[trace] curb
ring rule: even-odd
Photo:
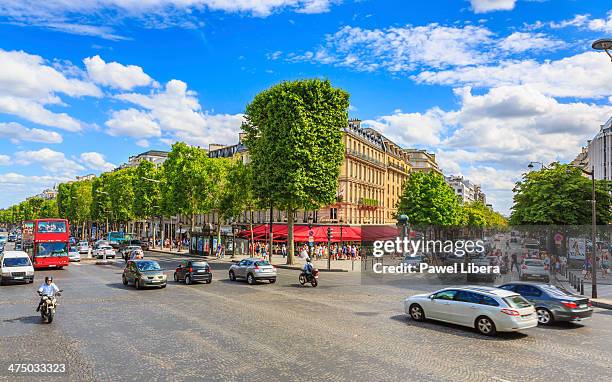
[[[607,303],[595,300],[591,300],[593,306],[600,308],[611,310],[612,310],[612,303]]]

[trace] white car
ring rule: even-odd
[[[7,282],[16,282],[18,281],[28,283],[32,283],[34,280],[34,269],[30,259],[27,253],[22,251],[4,251],[0,257],[0,284],[3,284]]]
[[[520,280],[525,281],[523,280],[535,279],[542,280],[547,283],[550,283],[550,278],[548,266],[542,260],[536,259],[525,259],[521,265]]]
[[[71,247],[68,253],[69,261],[74,262],[80,262],[80,254],[76,247]]]
[[[464,287],[445,288],[430,294],[421,294],[408,297],[404,302],[404,310],[413,320],[422,321],[426,318],[460,325],[475,328],[483,335],[493,335],[497,332],[503,332],[516,331],[535,327],[539,324],[534,306],[518,294],[503,289],[481,286],[468,286]]]
[[[413,267],[413,268],[418,270],[421,263],[425,262],[425,258],[423,257],[422,253],[418,253],[413,256],[409,255],[405,256],[402,262],[408,267],[409,266]]]
[[[82,241],[78,243],[78,253],[81,254],[89,254],[89,245],[87,241]]]
[[[114,249],[109,245],[100,245],[95,249],[93,254],[96,258],[100,259],[104,258],[105,255],[106,257],[107,258],[112,258],[114,259],[116,255]]]

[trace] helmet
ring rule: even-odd
[[[306,262],[310,263],[311,261],[311,260],[308,256],[306,259]]]
[[[53,282],[53,276],[46,276],[45,279],[45,283],[49,282],[49,281]]]

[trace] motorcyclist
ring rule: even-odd
[[[303,267],[302,270],[305,274],[305,275],[309,276],[312,275],[313,267],[311,260],[308,256],[306,259],[306,262]]]
[[[57,287],[57,286],[53,281],[53,277],[51,276],[46,276],[44,282],[38,289],[39,294],[42,296],[48,296],[52,297],[53,296],[61,290]],[[41,299],[38,306],[36,310],[37,312],[41,310],[40,309],[43,303],[43,300],[41,296]]]

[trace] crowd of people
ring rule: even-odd
[[[344,244],[342,245],[335,243],[328,246],[322,243],[316,243],[311,247],[307,244],[296,244],[294,253],[301,258],[311,258],[315,260],[319,260],[331,256],[331,260],[344,260],[349,259],[356,260],[360,259],[360,248],[354,244]],[[255,242],[250,248],[256,257],[267,257],[270,252],[270,247],[268,243],[262,242]],[[279,255],[286,259],[288,253],[288,249],[285,243],[277,243],[272,248],[272,255]]]

